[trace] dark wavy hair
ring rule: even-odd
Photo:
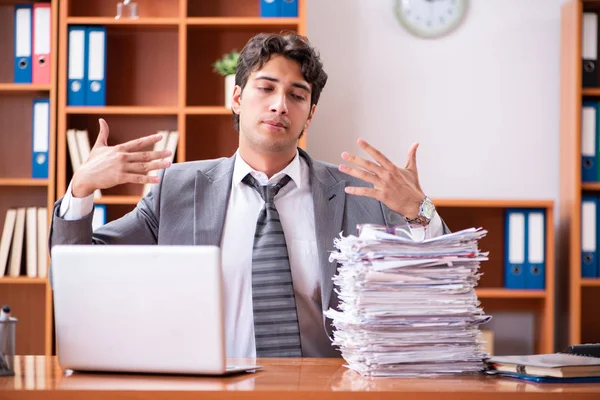
[[[289,59],[297,61],[300,65],[304,79],[311,85],[311,107],[317,104],[328,77],[324,70],[323,65],[317,50],[312,46],[307,38],[294,32],[283,32],[278,34],[274,33],[260,33],[251,38],[246,44],[240,53],[236,69],[235,83],[240,86],[243,92],[251,72],[261,69],[265,63],[269,61],[272,55],[281,55]],[[234,122],[234,127],[239,133],[239,115],[233,112]]]

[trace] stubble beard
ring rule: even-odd
[[[297,147],[299,138],[303,135],[303,129],[300,133],[294,136],[290,136],[287,133],[283,133],[281,137],[274,140],[260,135],[244,135],[248,143],[255,151],[271,153],[277,153]]]

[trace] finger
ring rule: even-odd
[[[107,123],[104,119],[100,118],[99,121],[100,130],[95,144],[94,147],[98,145],[103,146],[108,146],[108,145],[109,128]]]
[[[129,173],[141,174],[145,174],[150,171],[162,169],[167,168],[171,165],[171,160],[156,160],[151,162],[139,163],[130,163],[125,166],[124,170]]]
[[[383,172],[383,168],[378,164],[347,152],[343,152],[341,156],[343,159],[354,164],[363,168],[377,175],[379,175]]]
[[[369,183],[373,184],[374,186],[378,186],[381,182],[380,178],[372,173],[368,172],[364,170],[344,165],[340,165],[339,168],[340,171]]]
[[[368,197],[381,201],[381,192],[378,190],[373,188],[359,187],[346,187],[344,191],[348,194],[366,197]]]
[[[392,162],[377,149],[360,137],[357,142],[361,148],[367,152],[376,161],[384,168],[390,170],[396,167]]]
[[[162,138],[162,134],[154,134],[129,141],[118,146],[118,150],[121,151],[128,152],[139,151],[161,140]]]
[[[154,160],[163,159],[171,156],[171,151],[167,150],[162,151],[149,151],[128,153],[124,153],[125,155],[124,160],[129,163],[140,162],[149,162]]]
[[[126,173],[122,173],[119,177],[119,183],[122,184],[126,183],[147,184],[145,183],[151,184],[160,182],[160,176],[154,176],[143,174]]]
[[[420,143],[416,142],[411,147],[408,152],[407,161],[405,168],[406,169],[411,170],[417,172],[417,164],[416,155],[419,144]]]

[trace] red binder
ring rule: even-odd
[[[49,84],[51,73],[51,38],[52,34],[51,25],[52,18],[51,5],[48,3],[34,3],[33,8],[32,41],[33,48],[32,67],[32,83],[37,84]]]

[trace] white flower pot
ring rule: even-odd
[[[225,107],[227,108],[231,108],[232,103],[232,99],[234,91],[235,83],[235,74],[230,74],[225,77]]]

